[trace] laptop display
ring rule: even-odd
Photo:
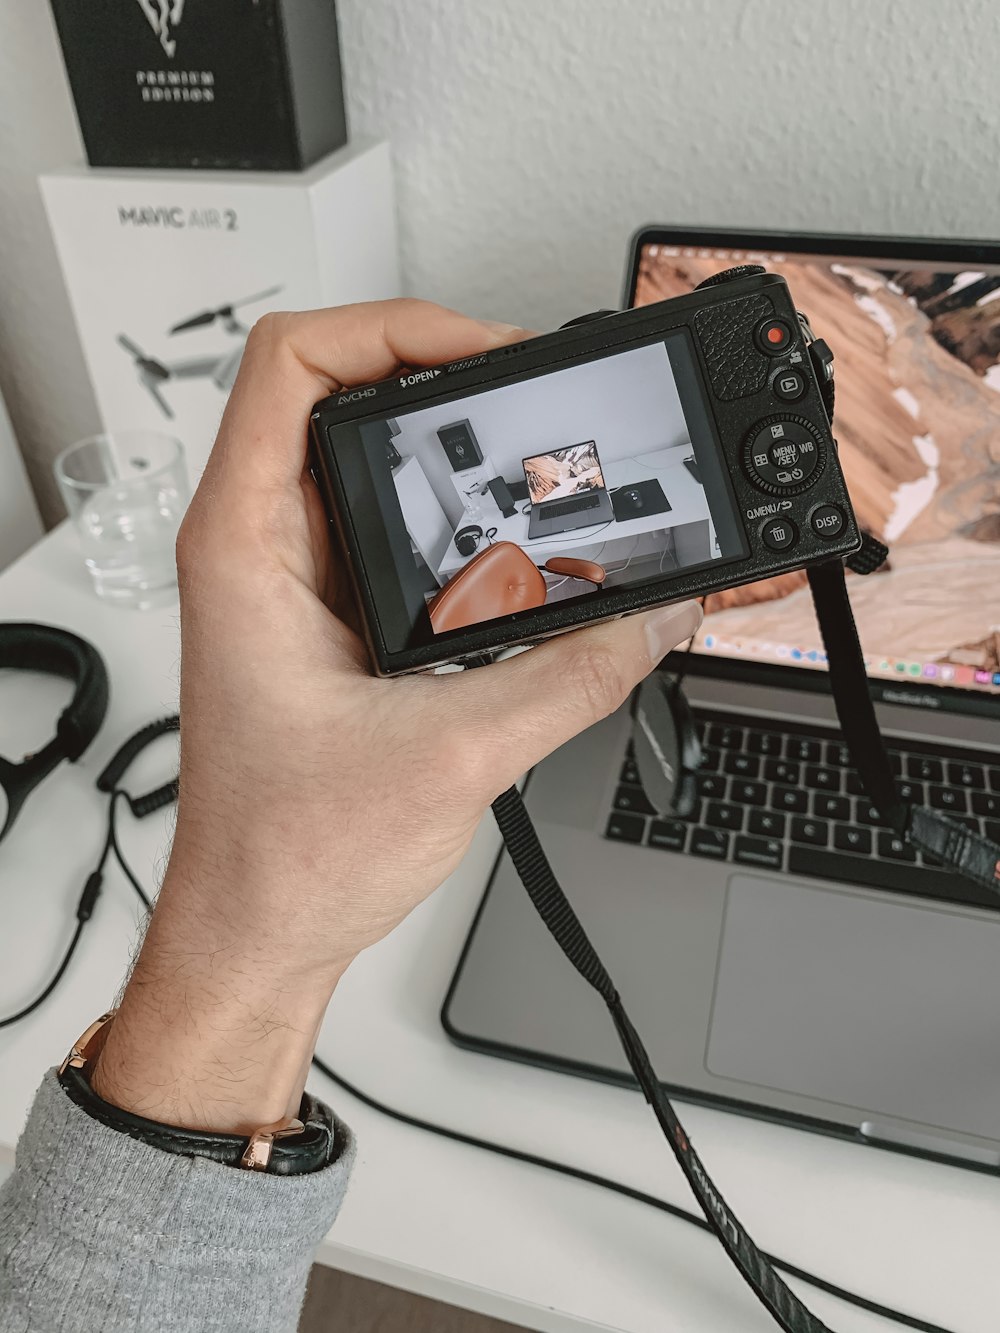
[[[849,238],[850,256],[836,251],[836,238],[798,237],[778,246],[775,238],[713,234],[711,246],[690,233],[650,231],[639,236],[630,280],[631,304],[639,306],[690,292],[701,280],[733,264],[758,263],[786,277],[797,306],[835,353],[836,394],[835,435],[859,522],[891,547],[884,571],[849,584],[869,674],[886,700],[938,707],[966,701],[988,706],[1000,696],[1000,246],[987,251],[994,262],[963,258],[957,243],[947,259],[922,257],[918,244],[903,258],[904,242],[871,243],[874,253],[864,253],[861,238]],[[748,665],[824,670],[826,663],[804,575],[796,573],[711,596],[696,647],[698,654]]]
[[[523,465],[530,500],[533,505],[541,505],[552,501],[565,499],[592,490],[604,489],[605,485],[595,442],[592,441],[525,458]]]

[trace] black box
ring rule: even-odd
[[[94,166],[241,169],[279,171],[301,170],[345,144],[347,135],[335,0],[51,0],[89,163]]]

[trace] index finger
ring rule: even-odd
[[[511,326],[475,320],[438,305],[413,299],[400,299],[298,313],[266,315],[252,330],[210,461],[216,484],[224,484],[233,463],[238,460],[241,491],[245,498],[249,489],[273,492],[299,483],[306,460],[308,419],[315,401],[341,388],[385,378],[402,365],[430,365],[497,347],[524,332]]]

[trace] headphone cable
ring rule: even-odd
[[[13,1025],[27,1017],[42,1005],[54,991],[66,972],[77,949],[84,927],[89,920],[101,891],[104,868],[110,853],[114,851],[120,864],[141,897],[146,897],[130,872],[126,867],[115,838],[115,804],[121,791],[114,791],[111,796],[105,841],[98,863],[87,879],[78,902],[76,913],[76,926],[69,944],[51,980],[37,996],[19,1011],[0,1020],[0,1030]]]

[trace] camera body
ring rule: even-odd
[[[846,555],[862,541],[837,456],[820,382],[831,375],[829,353],[796,310],[780,275],[750,274],[634,311],[579,321],[552,333],[434,367],[404,371],[381,383],[344,390],[317,404],[311,417],[313,468],[332,527],[348,561],[375,670],[389,676],[482,657],[589,623],[728,588]],[[459,489],[439,431],[458,420],[475,440],[482,461],[456,475],[482,481],[475,511],[468,509],[470,488]],[[461,529],[489,522],[497,539],[471,552]],[[387,418],[398,424],[393,443],[403,462],[390,470],[382,441]],[[500,507],[495,497],[524,481],[529,501]]]

